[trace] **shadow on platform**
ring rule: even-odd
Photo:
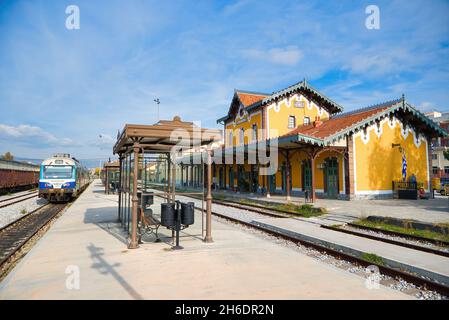
[[[120,263],[116,263],[112,264],[108,263],[103,256],[104,256],[104,249],[100,247],[95,246],[94,244],[90,243],[87,247],[91,255],[90,256],[93,261],[92,268],[97,269],[101,274],[106,275],[110,274],[131,296],[133,299],[140,300],[144,299],[115,269],[120,266]]]

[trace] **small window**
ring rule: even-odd
[[[432,158],[433,160],[437,160],[438,159],[438,155],[436,154],[432,154]]]
[[[252,141],[257,141],[257,125],[255,124],[253,124],[252,129]]]
[[[288,123],[288,128],[291,129],[295,128],[296,126],[296,121],[295,116],[289,116]]]
[[[241,128],[240,131],[239,143],[243,145],[244,143],[244,130],[245,132],[244,128]]]
[[[445,174],[449,174],[449,166],[444,166],[444,172]]]
[[[304,117],[304,122],[303,120],[304,125],[309,125],[310,123],[310,118],[308,117]]]
[[[233,143],[233,134],[231,130],[229,133],[229,145],[231,145],[232,147]]]
[[[432,173],[435,175],[437,175],[439,171],[438,168],[439,167],[432,167]]]

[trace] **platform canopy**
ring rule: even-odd
[[[137,143],[148,152],[170,152],[171,148],[175,146],[186,147],[202,146],[221,139],[221,130],[200,128],[192,122],[186,122],[181,120],[179,116],[175,116],[172,120],[161,120],[152,125],[146,125],[126,124],[122,132],[118,135],[116,144],[114,146],[113,150],[115,154],[125,153],[128,150],[132,149],[135,143]]]
[[[129,216],[129,202],[132,201],[132,213],[131,220],[127,220],[131,225],[130,242],[128,248],[133,249],[138,247],[137,235],[138,221],[138,211],[142,210],[138,198],[138,191],[142,195],[146,188],[146,180],[142,183],[141,165],[147,154],[163,156],[167,169],[167,186],[163,193],[167,202],[175,202],[176,170],[176,153],[195,149],[200,146],[207,145],[221,140],[221,130],[201,128],[194,123],[182,121],[178,115],[171,120],[161,120],[152,125],[144,125],[126,124],[122,132],[118,134],[113,150],[114,154],[119,154],[120,178],[118,192],[119,199],[118,206],[120,220],[122,210],[125,206]],[[211,148],[207,147],[207,172],[206,231],[205,242],[212,242],[211,229],[211,208],[212,204],[211,187]],[[123,204],[122,193],[125,197]],[[175,152],[175,156],[170,155]],[[144,171],[146,176],[146,167]]]

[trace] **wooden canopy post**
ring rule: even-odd
[[[211,150],[209,146],[207,149],[207,186],[206,207],[206,236],[204,240],[205,242],[209,243],[213,242],[211,232],[211,216],[212,202],[211,187],[212,177]]]
[[[108,170],[108,166],[106,165],[104,166],[105,172],[105,194],[109,194],[109,187]]]
[[[132,209],[131,234],[131,241],[129,245],[129,249],[134,249],[138,248],[137,237],[137,219],[138,201],[137,192],[138,170],[138,163],[139,147],[137,143],[134,143],[133,149],[134,155],[133,181]]]
[[[184,185],[184,166],[181,162],[180,167],[181,179],[180,183],[181,181],[181,187],[185,186]]]
[[[174,159],[174,157],[171,158],[172,162],[171,167],[172,168],[171,181],[171,190],[172,202],[175,202],[176,188],[176,165]]]
[[[123,164],[123,159],[121,153],[119,156],[119,169],[120,167],[119,173],[118,192],[118,221],[121,221],[121,208],[122,204],[121,202],[122,182]]]

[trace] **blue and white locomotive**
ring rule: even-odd
[[[40,167],[39,192],[39,197],[47,199],[51,202],[64,201],[68,201],[78,196],[79,193],[86,188],[89,182],[89,173],[86,168],[83,167],[77,159],[70,157],[70,154],[55,154],[54,156],[43,161]]]

